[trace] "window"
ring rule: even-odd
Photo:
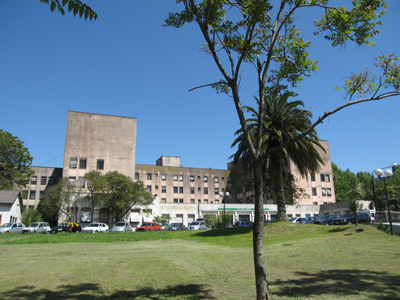
[[[158,173],[155,173],[155,177],[158,178]]]
[[[194,204],[195,203],[195,199],[190,199],[190,203]]]
[[[39,196],[39,200],[40,198],[41,200],[44,195],[44,191],[40,191]]]
[[[151,173],[147,173],[147,180],[151,180],[152,178],[152,174]]]
[[[214,182],[217,183],[219,182],[219,177],[214,177]]]
[[[183,181],[183,175],[179,175],[179,181]]]
[[[219,204],[219,200],[217,198],[215,201],[216,204]]]
[[[162,186],[161,191],[162,193],[166,193],[166,186]]]
[[[24,199],[28,199],[28,191],[27,190],[23,190],[22,193],[22,198]]]
[[[173,192],[176,193],[178,193],[178,187],[174,186],[173,188]]]
[[[183,194],[183,187],[179,187],[179,193],[182,194]]]
[[[68,180],[69,185],[74,186],[76,185],[76,177],[69,177],[69,182]]]
[[[195,194],[195,188],[193,187],[190,188],[190,193],[193,194]]]
[[[183,203],[183,199],[179,199],[179,203]]]
[[[315,173],[311,173],[310,176],[311,177],[311,181],[315,182]]]
[[[314,201],[313,204],[314,205],[318,205],[318,202]]]
[[[41,185],[46,185],[47,183],[47,177],[45,176],[41,176]]]
[[[327,194],[326,188],[322,188],[322,195],[324,196],[328,195]]]
[[[55,178],[54,177],[50,177],[48,183],[50,185],[54,185],[55,183]]]
[[[158,190],[158,185],[156,185],[155,188],[155,190]]]
[[[321,182],[324,182],[325,180],[325,174],[320,174]]]
[[[151,193],[152,187],[153,186],[149,185],[147,187],[147,192]]]
[[[326,182],[330,182],[330,175],[329,174],[325,174],[325,180]]]
[[[312,196],[317,196],[317,191],[315,187],[313,187],[312,190]]]
[[[332,195],[332,191],[331,188],[327,188],[327,195],[330,196]]]
[[[173,181],[178,181],[178,175],[173,175]]]
[[[32,190],[30,192],[29,199],[35,199],[36,197],[36,191]]]
[[[208,182],[208,176],[204,176],[203,178],[204,182]]]
[[[31,179],[31,185],[36,185],[37,183],[37,176],[32,176]]]
[[[77,186],[80,187],[84,188],[85,186],[85,178],[83,177],[78,177],[78,181]]]
[[[176,198],[174,198],[173,201],[174,203],[178,203],[178,199]]]
[[[227,182],[230,183],[231,183],[231,178],[229,176]]]
[[[190,175],[190,181],[193,182],[194,182],[194,178],[195,180],[194,175]]]
[[[69,167],[72,168],[77,168],[77,157],[71,157],[70,160]]]
[[[166,179],[166,174],[162,174],[161,178],[164,182]]]
[[[204,190],[204,194],[208,194],[208,188],[205,187]]]
[[[219,195],[219,188],[215,188],[215,195]]]
[[[198,203],[201,203],[201,199],[198,199]]]
[[[166,198],[161,198],[161,203],[166,203]]]
[[[135,172],[135,179],[139,179],[139,172]]]
[[[221,180],[224,181],[224,177],[221,177]]]
[[[104,159],[98,159],[97,162],[97,170],[104,170]]]
[[[79,169],[86,169],[87,163],[87,159],[85,158],[80,158],[79,161]]]
[[[204,199],[204,203],[208,203],[208,199]]]

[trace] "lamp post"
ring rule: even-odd
[[[219,194],[222,198],[222,199],[224,206],[224,211],[223,215],[224,217],[223,222],[225,223],[225,210],[226,210],[225,206],[226,200],[225,202],[224,196],[226,196],[226,198],[229,197],[230,193],[229,192],[225,192],[225,195],[223,192],[219,192]],[[223,224],[225,225],[227,224]]]
[[[391,216],[389,199],[388,194],[386,182],[386,177],[390,177],[393,176],[393,172],[390,170],[389,169],[384,172],[380,169],[376,169],[378,170],[375,170],[375,174],[380,178],[384,173],[385,177],[383,177],[385,189],[387,204],[388,215],[390,227],[391,233],[392,236],[393,234],[393,230]]]

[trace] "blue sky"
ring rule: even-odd
[[[133,117],[138,119],[136,162],[140,164],[154,164],[161,155],[180,156],[182,165],[188,167],[225,169],[229,156],[235,151],[230,147],[239,124],[232,100],[225,95],[217,94],[208,87],[189,92],[191,88],[217,81],[221,78],[212,58],[200,51],[203,40],[194,24],[178,29],[162,27],[163,21],[171,11],[177,11],[181,8],[173,0],[125,1],[85,0],[99,15],[98,21],[85,21],[70,14],[63,16],[57,12],[51,13],[49,7],[37,0],[29,1],[1,0],[0,8],[0,128],[20,138],[29,149],[35,166],[62,167],[68,110]],[[375,169],[400,162],[400,147],[398,114],[400,110],[400,96],[379,102],[356,105],[334,115],[317,127],[319,137],[330,142],[331,160],[342,169],[371,172]],[[345,47],[332,48],[324,39],[311,35],[313,20],[319,16],[303,11],[310,18],[301,25],[304,38],[312,40],[311,58],[319,60],[320,70],[299,85],[297,98],[305,102],[305,107],[312,110],[315,118],[344,103],[343,93],[335,91],[333,87],[341,84],[343,78],[373,65],[373,59],[380,54],[393,53],[399,55],[400,0],[389,0],[389,11],[383,18],[382,32],[375,40],[377,47],[358,47],[350,43]],[[244,102],[249,104],[256,90],[250,81],[257,79],[249,67],[243,74],[245,84],[241,91]]]

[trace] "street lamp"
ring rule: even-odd
[[[391,216],[389,200],[387,188],[386,183],[386,177],[390,177],[393,176],[393,172],[390,170],[389,169],[384,172],[380,169],[376,169],[378,170],[375,170],[375,174],[380,178],[384,173],[385,177],[383,177],[385,189],[387,204],[388,215],[390,227],[391,233],[392,236],[393,234],[393,230]]]
[[[224,221],[222,222],[225,222],[225,206],[226,200],[222,197],[224,197],[224,195],[227,197],[225,198],[229,197],[230,193],[229,192],[225,192],[225,194],[223,192],[219,192],[219,194],[222,198],[222,199],[224,206]]]

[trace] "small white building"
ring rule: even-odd
[[[21,210],[22,202],[21,195],[20,191],[14,190],[0,190],[0,225],[11,222],[21,222]]]

